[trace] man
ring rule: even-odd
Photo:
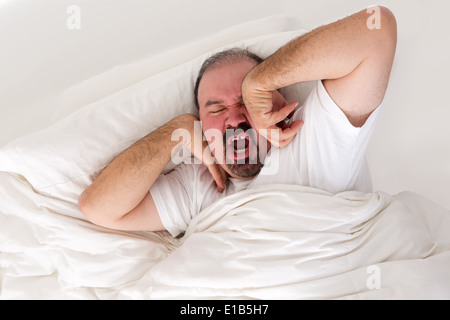
[[[238,191],[269,183],[280,183],[306,185],[334,192],[349,190],[371,191],[371,183],[365,160],[365,151],[382,101],[387,87],[396,47],[396,20],[387,8],[378,7],[378,28],[371,28],[368,23],[371,13],[364,10],[346,18],[317,29],[290,42],[264,61],[248,52],[235,50],[220,54],[206,61],[200,73],[196,88],[196,99],[203,132],[218,131],[223,135],[223,139],[207,137],[216,161],[202,157],[204,149],[209,150],[207,140],[199,144],[194,140],[199,129],[197,117],[188,114],[177,117],[132,146],[115,159],[83,193],[79,202],[80,209],[92,222],[112,229],[153,231],[168,230],[174,237],[183,232],[194,215],[218,199]],[[170,138],[176,129],[183,129],[191,134],[182,143],[195,155],[202,159],[203,164],[182,164],[165,176],[161,173],[179,146],[179,141]],[[288,103],[277,90],[295,83],[316,80],[316,85],[303,107],[295,111],[296,102]],[[267,143],[269,152],[263,164],[261,160],[250,162],[251,154]],[[261,135],[251,136],[249,128],[256,129]],[[291,114],[292,120],[282,122]],[[227,129],[233,129],[231,134],[226,134]],[[269,167],[278,169],[274,172],[270,172]]]

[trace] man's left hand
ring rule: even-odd
[[[255,129],[273,145],[280,148],[287,146],[296,136],[303,124],[303,121],[294,121],[288,125],[284,120],[293,114],[298,102],[287,103],[278,91],[269,91],[258,88],[252,81],[250,73],[244,80],[242,86],[242,94],[244,103],[252,120]]]

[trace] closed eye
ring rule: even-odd
[[[215,111],[210,111],[211,114],[218,114],[224,111],[226,108],[220,108],[222,109],[213,110]]]

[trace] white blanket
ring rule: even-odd
[[[366,194],[351,192],[334,195],[312,188],[284,185],[273,185],[238,193],[223,199],[200,213],[193,221],[183,239],[173,239],[166,233],[140,233],[118,232],[95,226],[83,219],[76,207],[72,203],[38,194],[25,179],[17,175],[0,172],[0,298],[39,299],[116,299],[194,298],[323,299],[353,298],[450,299],[450,212],[413,193],[404,193],[394,196],[382,193]]]

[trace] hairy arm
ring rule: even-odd
[[[396,48],[396,23],[395,18],[390,10],[379,6],[380,29],[372,29],[368,28],[367,22],[371,15],[366,9],[341,20],[319,28],[290,42],[251,71],[243,81],[243,98],[257,129],[271,127],[276,119],[271,119],[276,113],[271,111],[272,107],[269,100],[274,90],[299,82],[318,80],[323,80],[326,89],[331,97],[342,110],[354,126],[359,126],[363,125],[371,113],[383,100],[388,83]]]
[[[92,184],[81,195],[79,201],[79,207],[82,213],[93,223],[112,229],[142,231],[156,231],[165,230],[149,190],[170,160],[173,153],[180,141],[171,141],[172,133],[178,129],[184,129],[193,139],[198,119],[192,115],[183,115],[174,119],[147,136],[137,142],[121,154],[109,164]],[[208,163],[208,167],[219,188],[224,188],[224,178],[218,166],[214,163]],[[192,140],[182,139],[186,146],[194,152]],[[203,150],[208,144],[202,143],[199,152]]]

